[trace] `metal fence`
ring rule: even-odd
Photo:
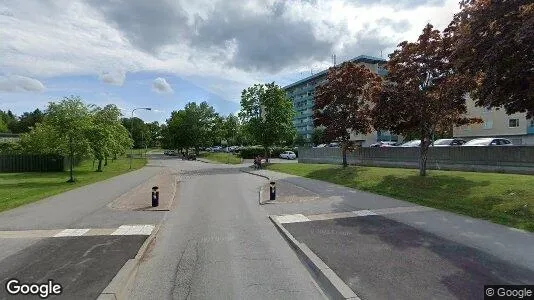
[[[65,161],[63,156],[55,155],[18,155],[14,154],[12,155],[0,155],[0,172],[59,172],[64,171]]]
[[[496,172],[513,173],[534,174],[534,146],[508,146],[504,147],[429,147],[427,167],[431,169]],[[415,147],[385,147],[381,148],[357,148],[353,151],[347,153],[348,164],[368,166],[418,168],[420,148]],[[342,164],[341,148],[300,148],[299,153],[299,162],[306,163],[319,163]]]

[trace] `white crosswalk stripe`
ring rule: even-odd
[[[301,214],[296,214],[292,215],[288,215],[278,216],[277,218],[278,222],[283,223],[287,223],[306,222],[311,220],[307,218],[307,217]]]
[[[81,236],[88,232],[91,229],[66,229],[62,231],[53,236],[56,237],[68,237],[77,236]]]
[[[121,225],[117,230],[110,234],[113,235],[150,235],[155,226],[152,225]]]

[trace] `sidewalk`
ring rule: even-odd
[[[412,203],[356,190],[325,182],[266,170],[253,171],[277,181],[277,192],[287,197],[285,187],[289,190],[305,190],[309,193],[319,195],[316,199],[296,203],[279,201],[262,206],[272,215],[278,216],[279,221],[299,242],[304,243],[316,254],[359,295],[365,298],[415,298],[424,299],[429,297],[446,298],[483,298],[483,284],[519,284],[534,283],[534,234],[473,218],[417,205]]]

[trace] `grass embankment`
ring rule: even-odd
[[[428,176],[424,177],[418,176],[418,170],[395,168],[360,167],[350,166],[346,168],[335,165],[311,164],[297,164],[274,164],[267,167],[271,170],[321,180],[383,195],[427,206],[459,213],[534,232],[534,176],[526,175],[448,171],[440,171],[430,170]]]
[[[53,172],[41,173],[37,172],[15,173],[0,173],[0,212],[26,204],[79,187],[106,179],[125,173],[129,171],[129,160],[124,157],[113,161],[109,161],[107,166],[103,167],[103,172],[94,172],[93,161],[83,161],[79,166],[74,168],[75,183],[66,183],[69,178],[69,172]],[[132,164],[132,170],[138,169],[142,167],[146,164],[146,157],[139,159],[133,159]]]
[[[211,161],[219,163],[230,164],[240,164],[241,162],[241,158],[231,153],[217,153],[203,152],[205,153],[200,153],[199,156],[200,158],[204,158]]]

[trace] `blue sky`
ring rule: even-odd
[[[425,24],[430,21],[437,29],[443,29],[458,9],[458,0],[401,0],[397,1],[341,0],[245,0],[241,1],[203,0],[192,1],[140,0],[57,0],[51,1],[29,0],[25,1],[2,0],[0,7],[0,110],[11,110],[17,114],[37,108],[45,108],[48,102],[70,95],[79,95],[88,103],[100,105],[115,103],[128,116],[134,107],[149,106],[155,110],[135,113],[146,121],[164,121],[172,111],[182,108],[189,101],[206,101],[223,115],[238,112],[241,91],[252,84],[274,82],[283,86],[331,66],[331,55],[335,52],[338,62],[360,55],[388,56],[402,40],[415,40]]]

